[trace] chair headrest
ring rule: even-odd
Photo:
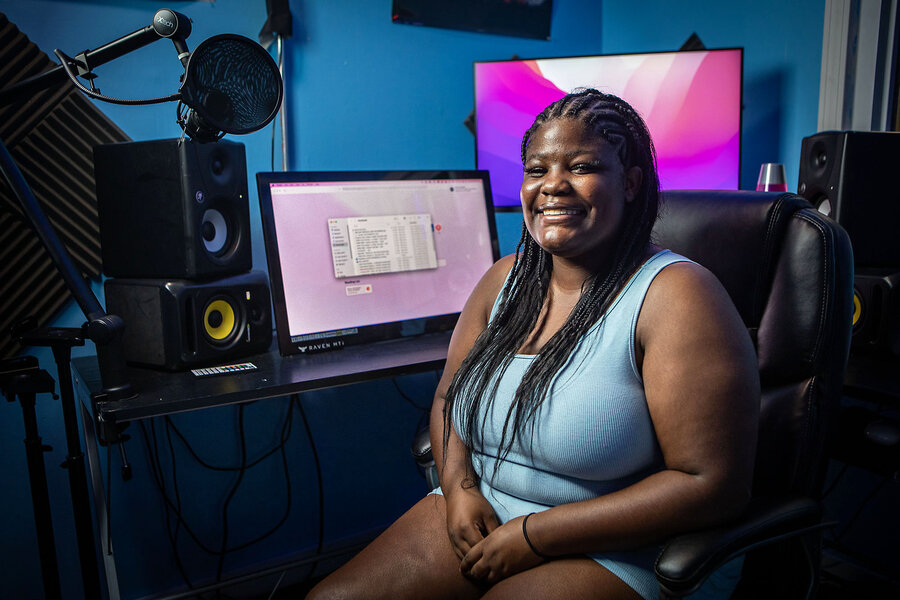
[[[807,200],[794,194],[744,191],[679,190],[663,192],[659,218],[653,230],[654,241],[659,245],[694,260],[715,274],[729,293],[749,329],[758,326],[769,291],[768,284],[772,276],[773,262],[778,251],[781,238],[789,220],[798,210],[813,207]]]

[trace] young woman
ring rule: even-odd
[[[543,111],[522,139],[524,234],[515,255],[500,260],[483,277],[466,304],[452,338],[447,363],[432,407],[431,436],[442,487],[419,502],[357,556],[318,585],[309,598],[655,598],[659,592],[651,568],[661,542],[676,533],[717,524],[741,512],[750,494],[759,401],[757,361],[747,332],[720,283],[701,266],[651,244],[650,233],[657,216],[659,197],[654,148],[646,125],[632,107],[617,97],[589,89],[567,95]]]

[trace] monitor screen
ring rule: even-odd
[[[488,174],[483,171],[372,171],[364,172],[295,172],[257,174],[262,222],[279,349],[283,355],[338,348],[350,343],[360,343],[452,329],[464,303],[480,278],[499,256]]]
[[[499,210],[519,210],[519,190],[522,178],[520,147],[523,134],[546,106],[577,88],[591,87],[620,96],[631,104],[647,122],[656,147],[661,189],[739,189],[742,79],[742,48],[730,49],[479,62],[475,62],[476,144],[476,168],[490,171],[495,206]]]

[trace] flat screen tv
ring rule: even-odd
[[[262,222],[279,350],[286,355],[339,348],[349,344],[376,341],[452,329],[465,302],[478,280],[499,256],[488,174],[484,171],[330,171],[257,173]]]
[[[475,62],[476,167],[490,172],[495,208],[501,212],[519,210],[519,191],[522,175],[520,148],[522,136],[538,113],[555,100],[579,87],[591,87],[620,96],[634,106],[647,123],[656,146],[661,189],[739,189],[742,81],[742,48],[727,49]]]

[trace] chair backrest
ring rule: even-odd
[[[738,309],[756,345],[762,390],[759,439],[754,482],[754,496],[792,492],[819,498],[827,464],[826,444],[840,398],[852,327],[853,255],[848,235],[837,223],[817,212],[803,197],[786,193],[726,191],[665,191],[660,216],[654,230],[654,241],[705,266],[719,278]]]

